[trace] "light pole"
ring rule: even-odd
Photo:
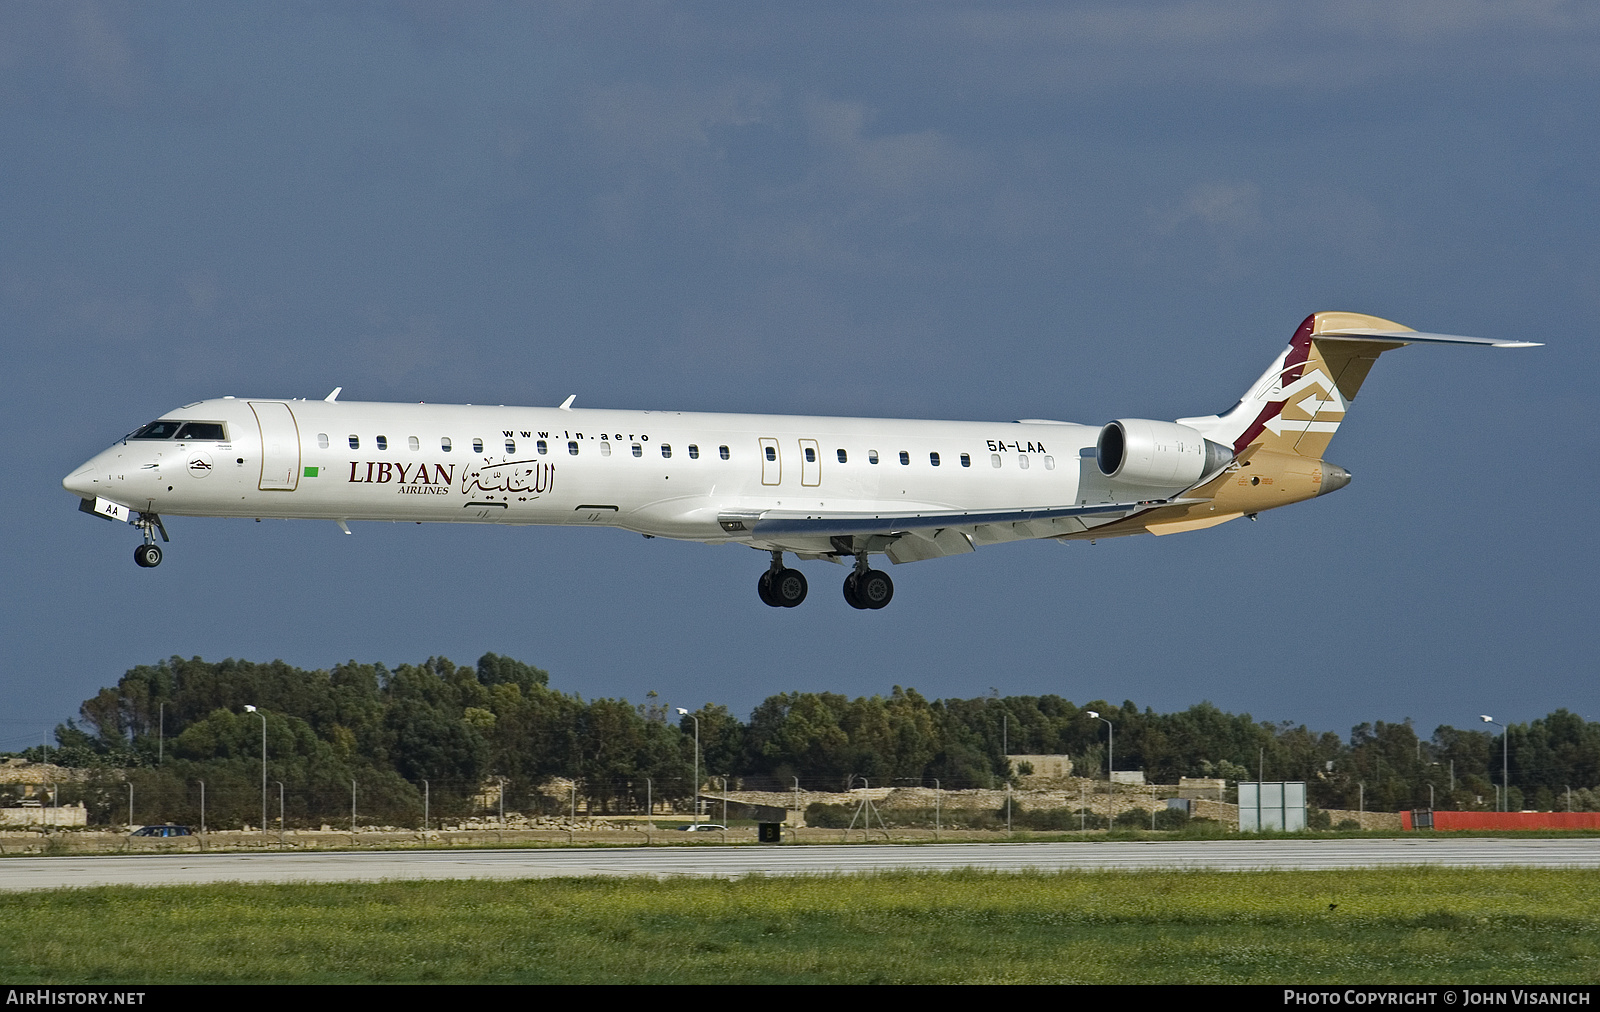
[[[695,826],[699,824],[699,811],[698,788],[700,745],[700,728],[698,717],[680,706],[677,711],[680,715],[689,717],[695,724],[694,781],[692,786],[694,821]]]
[[[1493,720],[1490,715],[1481,715],[1481,721],[1501,728],[1503,744],[1502,795],[1504,799],[1501,806],[1502,811],[1509,811],[1508,751],[1509,747],[1509,736],[1505,725]]]
[[[159,702],[158,715],[158,766],[163,765],[164,755],[164,711],[165,701]]]
[[[255,705],[245,704],[245,710],[250,713],[254,713],[260,716],[262,727],[261,764],[261,832],[265,834],[265,824],[267,820],[267,722],[264,714]]]
[[[1112,723],[1095,711],[1085,711],[1086,715],[1092,718],[1100,720],[1108,726],[1108,763],[1107,767],[1108,777],[1108,833],[1110,830],[1114,808],[1112,796],[1114,789],[1112,774],[1114,767],[1114,729]]]

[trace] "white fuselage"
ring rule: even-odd
[[[830,552],[829,538],[793,535],[764,539],[719,521],[742,514],[783,513],[870,514],[876,512],[1011,509],[1114,501],[1149,489],[1119,489],[1094,466],[1092,453],[1100,427],[1056,422],[955,422],[886,419],[223,398],[186,405],[162,418],[222,423],[225,439],[126,438],[75,470],[63,484],[85,498],[103,497],[144,513],[163,515],[614,526],[649,535],[706,542],[732,541],[805,553]],[[1082,532],[1098,520],[1087,519],[992,540]]]

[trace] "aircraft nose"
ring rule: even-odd
[[[63,487],[81,498],[92,499],[97,496],[97,490],[96,478],[99,472],[92,461],[82,465],[63,479]]]

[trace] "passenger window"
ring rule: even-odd
[[[318,433],[317,438],[318,447],[322,449],[328,449],[330,445],[330,440],[328,434],[324,433]]]
[[[482,439],[474,439],[472,444],[474,453],[482,453],[484,449],[484,445]]]
[[[967,453],[962,453],[960,456],[961,467],[971,467],[971,456]]]
[[[506,454],[516,454],[516,445],[514,439],[507,439],[504,444]]]
[[[776,451],[774,447],[769,446],[765,448],[765,456],[768,462],[775,461],[777,460]]]
[[[836,451],[837,457],[839,463],[847,463],[847,453],[845,449],[841,448]]]
[[[411,436],[408,439],[408,446],[411,451],[416,451],[420,450],[420,442],[419,437]]]
[[[575,441],[568,441],[568,449],[569,455],[575,456],[579,454],[579,444]]]
[[[353,434],[348,437],[349,448],[353,450],[359,449],[359,436]]]
[[[387,450],[387,438],[383,435],[378,435],[375,440],[377,449],[382,450]]]
[[[543,439],[536,440],[536,450],[539,455],[546,455],[548,452],[548,445],[547,441]]]
[[[603,457],[609,457],[611,454],[611,447],[609,441],[602,440],[600,444],[600,452]]]
[[[903,450],[898,453],[901,465],[909,465],[910,457],[909,452]]]
[[[811,447],[807,447],[804,451],[805,459],[807,463],[812,463],[816,462],[816,453],[815,449]]]
[[[1019,454],[1018,463],[1019,468],[1025,470],[1029,468],[1029,459],[1028,455],[1024,453],[1025,454]]]
[[[929,459],[930,457],[930,465],[935,467],[940,466],[940,455],[936,452],[930,452]]]
[[[689,444],[688,449],[688,454],[691,459],[698,459],[699,455],[699,449],[697,444]]]
[[[632,455],[637,458],[642,456],[642,448],[640,444],[634,443],[632,446]]]
[[[672,455],[672,449],[670,445],[664,443],[660,446],[662,458],[670,458]]]
[[[730,459],[731,454],[730,449],[727,445],[721,445],[719,448],[719,452],[721,459],[726,460]]]
[[[991,459],[992,467],[997,469],[1002,467],[1002,457],[998,454],[992,454]]]
[[[1044,458],[1044,465],[1047,470],[1053,470],[1055,465],[1054,463],[1053,456],[1047,455]]]
[[[879,456],[877,450],[869,450],[868,457],[869,463],[875,465],[879,463]]]
[[[441,437],[441,451],[446,453],[451,452],[452,444],[450,437]]]

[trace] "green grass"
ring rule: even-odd
[[[16,983],[293,982],[633,982],[1081,982],[1592,983],[1600,977],[1600,877],[1589,871],[1404,869],[1349,872],[996,874],[980,872],[722,880],[577,879],[524,881],[89,889],[0,895],[0,977]]]

